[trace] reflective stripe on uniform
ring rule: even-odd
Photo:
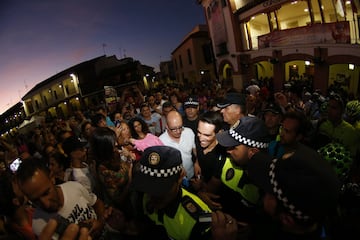
[[[224,185],[236,192],[240,194],[243,199],[245,200],[244,204],[255,205],[258,203],[260,196],[258,187],[251,183],[250,183],[247,175],[243,169],[234,166],[229,157],[227,157],[221,173],[221,180]]]

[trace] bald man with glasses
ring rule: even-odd
[[[181,154],[183,165],[186,171],[186,178],[184,182],[186,188],[187,179],[188,181],[195,176],[200,175],[200,168],[196,156],[195,135],[193,131],[189,128],[183,126],[183,121],[182,116],[177,110],[172,110],[167,114],[166,119],[166,131],[159,136],[160,140],[164,143],[164,145],[173,147],[179,150]]]

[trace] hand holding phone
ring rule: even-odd
[[[63,217],[59,215],[59,216],[56,217],[57,226],[55,232],[61,236],[69,225],[70,225],[70,221]]]
[[[52,239],[55,237],[60,240],[88,240],[90,236],[89,231],[88,229],[79,227],[77,224],[72,223],[67,226],[64,230],[62,234],[54,235],[58,225],[58,221],[54,219],[50,219],[40,234],[38,238],[40,240],[47,240]]]

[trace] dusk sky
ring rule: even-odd
[[[160,61],[166,61],[171,59],[171,53],[181,42],[186,35],[197,25],[206,23],[203,8],[194,0],[103,0],[99,1],[91,0],[1,0],[0,9],[0,114],[17,103],[33,87],[44,80],[74,65],[106,54],[107,56],[116,55],[118,59],[127,56],[153,67],[158,71]]]

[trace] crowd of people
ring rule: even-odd
[[[1,174],[0,179],[0,233],[8,239],[212,239],[353,239],[360,237],[360,101],[335,89],[326,93],[312,89],[300,81],[284,85],[283,91],[273,92],[266,83],[253,80],[241,91],[206,86],[183,89],[168,86],[143,93],[136,87],[125,88],[117,106],[111,109],[104,105],[84,111],[77,110],[67,119],[51,119],[37,126],[28,133],[17,133],[0,139]]]

